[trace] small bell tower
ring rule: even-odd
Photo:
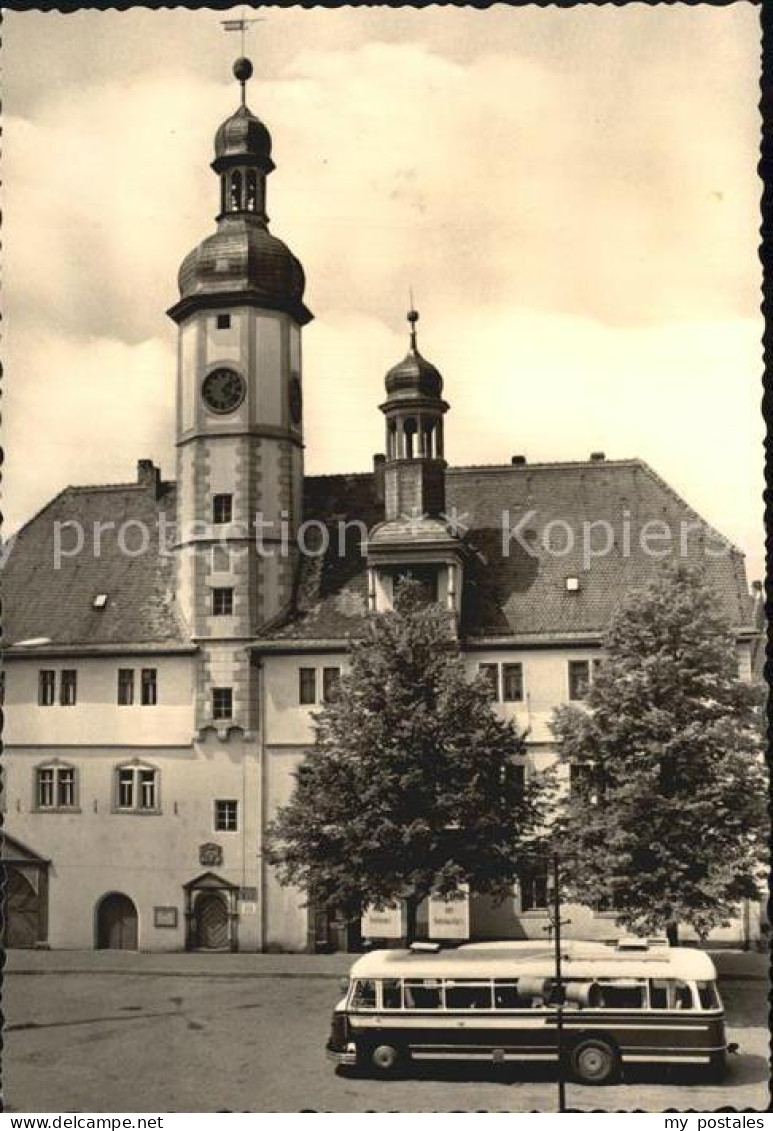
[[[450,405],[442,398],[443,380],[437,368],[420,353],[417,340],[418,311],[408,311],[409,349],[404,359],[388,371],[385,380],[387,398],[380,406],[386,422],[386,453],[383,467],[385,520],[370,531],[367,543],[369,571],[369,607],[374,613],[392,607],[396,585],[403,576],[421,582],[430,600],[437,601],[459,620],[465,548],[447,519],[443,422]]]

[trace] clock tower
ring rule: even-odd
[[[259,628],[286,608],[291,599],[297,563],[294,537],[302,518],[303,456],[301,329],[313,317],[302,301],[305,282],[302,267],[284,243],[269,233],[265,181],[274,168],[269,130],[246,106],[245,87],[253,71],[250,61],[241,57],[233,66],[241,87],[241,104],[216,132],[212,168],[218,179],[217,229],[184,258],[179,273],[179,300],[168,312],[179,328],[176,437],[178,497],[177,507],[178,605],[201,652],[197,692],[197,730],[213,727],[223,739],[236,727],[247,735],[256,725],[256,693],[246,645]]]

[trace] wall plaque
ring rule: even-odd
[[[199,846],[199,860],[200,864],[211,867],[223,865],[223,850],[221,845],[212,842],[208,842]]]
[[[178,924],[178,908],[174,906],[156,906],[153,908],[154,918],[154,926],[157,928],[176,928]]]

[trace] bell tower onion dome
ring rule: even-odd
[[[276,168],[271,156],[272,140],[267,127],[246,105],[245,88],[253,70],[250,60],[240,57],[232,69],[241,86],[241,105],[218,128],[214,141],[215,157],[211,167],[220,180],[220,204],[216,233],[206,238],[184,258],[178,274],[179,300],[168,313],[178,321],[203,300],[233,301],[240,297],[249,304],[290,314],[302,326],[313,318],[303,301],[305,278],[301,264],[284,243],[269,232],[266,208],[266,178]]]

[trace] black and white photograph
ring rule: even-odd
[[[3,11],[3,538],[0,562],[3,644],[3,1112],[142,1114],[122,1126],[174,1129],[179,1113],[204,1113],[216,1129],[238,1113],[396,1113],[767,1112],[770,1097],[768,807],[761,222],[760,7],[736,4],[243,6],[46,10],[20,5]]]

